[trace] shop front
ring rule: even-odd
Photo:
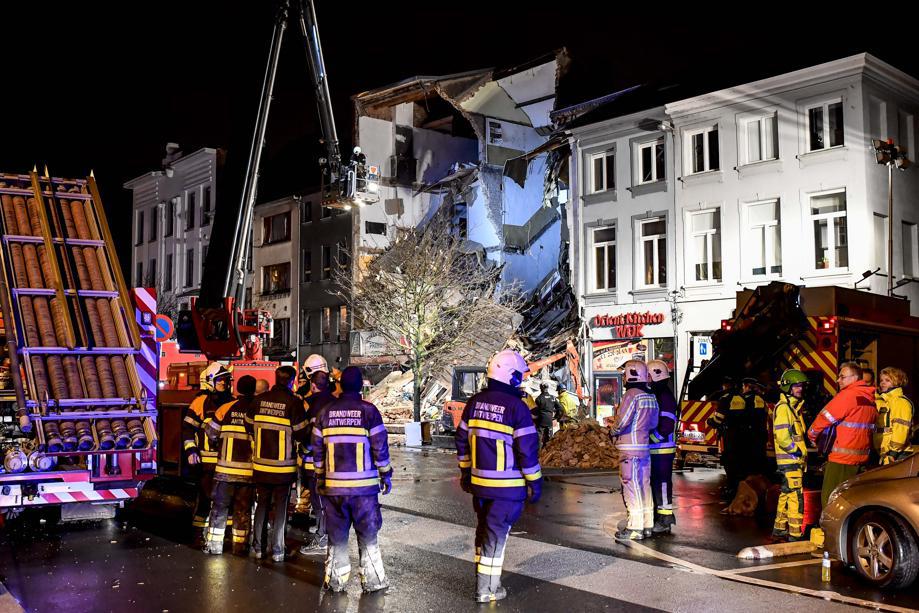
[[[590,369],[588,376],[591,383],[594,416],[599,420],[611,415],[618,404],[624,390],[621,372],[622,364],[631,359],[647,360],[658,359],[665,361],[672,370],[675,358],[674,334],[670,303],[663,302],[635,305],[615,305],[587,308],[588,323],[590,331],[589,361]]]

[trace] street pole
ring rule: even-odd
[[[893,292],[893,233],[894,229],[893,218],[893,181],[892,183],[894,161],[887,163],[888,171],[888,235],[887,272],[888,288],[887,295],[891,296]]]

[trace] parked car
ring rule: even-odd
[[[822,513],[820,523],[825,533],[825,547],[832,557],[854,568],[863,579],[883,588],[899,588],[912,584],[919,572],[919,454],[913,454],[898,462],[867,471],[843,483],[833,491]]]

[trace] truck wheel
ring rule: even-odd
[[[919,571],[919,552],[914,538],[902,520],[892,515],[881,512],[869,512],[858,518],[850,532],[849,548],[855,569],[862,578],[879,587],[886,588],[901,588],[913,583]]]

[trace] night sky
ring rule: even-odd
[[[2,35],[6,87],[0,100],[4,125],[0,137],[0,171],[24,172],[47,163],[54,175],[80,177],[95,169],[115,236],[129,236],[131,193],[121,188],[122,182],[159,166],[167,142],[179,142],[187,153],[203,145],[245,152],[254,119],[274,10],[270,0],[239,2],[130,2],[4,3]],[[868,30],[853,17],[827,17],[828,4],[810,14],[782,14],[779,2],[753,14],[751,5],[705,16],[700,4],[692,12],[639,2],[624,9],[620,3],[511,1],[421,2],[318,1],[318,17],[340,137],[347,152],[352,134],[350,95],[417,75],[436,75],[494,66],[512,66],[564,46],[569,50],[572,65],[561,86],[559,105],[573,104],[638,83],[700,81],[722,87],[865,51],[919,77],[919,55],[909,49],[915,36]],[[287,30],[269,130],[260,199],[274,198],[315,184],[319,149],[315,106],[298,29]],[[129,256],[130,241],[118,244],[123,263]]]

